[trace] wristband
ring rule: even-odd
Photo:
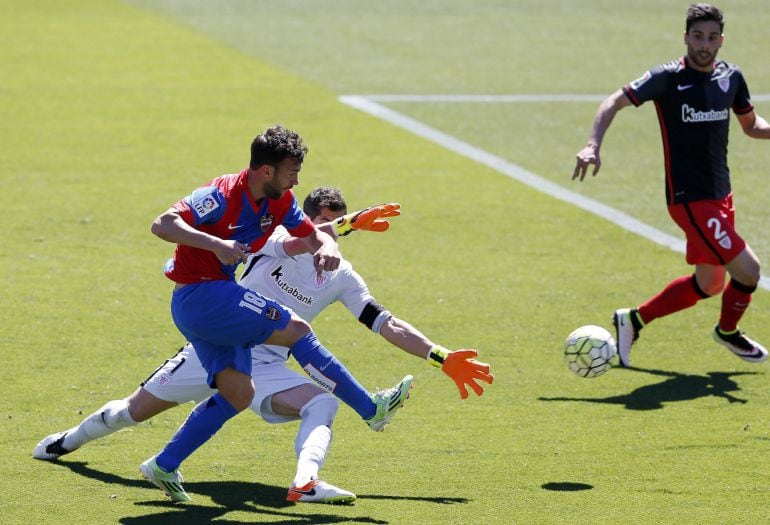
[[[337,233],[338,237],[347,235],[353,230],[352,225],[353,214],[350,214],[340,217],[334,221],[334,227]]]
[[[439,345],[434,345],[431,349],[429,353],[427,358],[429,363],[434,366],[440,368],[442,367],[449,352],[447,349]]]

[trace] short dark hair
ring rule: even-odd
[[[249,168],[256,169],[263,165],[276,165],[287,158],[292,158],[297,159],[302,162],[308,150],[299,134],[280,125],[276,125],[267,129],[259,135],[254,138],[251,144],[251,154]]]
[[[694,23],[704,21],[714,21],[720,24],[720,32],[722,32],[724,28],[724,19],[722,11],[720,9],[713,5],[705,3],[695,3],[688,6],[686,21],[686,32],[688,32]]]
[[[332,187],[320,187],[311,191],[306,197],[303,203],[303,210],[307,216],[313,220],[320,214],[321,208],[326,208],[334,212],[347,212],[347,206],[340,190]]]

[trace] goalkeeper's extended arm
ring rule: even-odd
[[[383,232],[387,230],[390,225],[387,218],[394,217],[400,215],[400,204],[396,203],[386,203],[350,213],[341,217],[334,221],[334,228],[338,236],[344,236],[355,230],[365,230],[379,232]]]
[[[389,223],[387,219],[400,215],[400,203],[388,203],[367,208],[348,214],[330,222],[326,222],[317,226],[319,230],[332,236],[344,236],[355,230],[366,230],[380,232],[386,231],[389,227]],[[303,239],[287,235],[280,240],[282,244],[277,255],[283,257],[290,257],[304,253],[312,252]]]
[[[382,306],[372,301],[365,306],[358,320],[394,345],[411,354],[428,360],[431,364],[442,369],[456,384],[462,399],[468,398],[466,385],[471,387],[478,396],[483,395],[483,389],[478,380],[491,385],[494,378],[490,372],[490,365],[474,360],[477,355],[476,349],[465,349],[451,351],[431,341],[417,329],[408,323],[394,316]]]
[[[475,360],[478,354],[475,349],[463,349],[451,351],[439,345],[434,345],[428,356],[428,361],[433,365],[438,367],[454,381],[460,393],[461,399],[466,399],[469,395],[466,387],[470,387],[479,397],[483,394],[483,389],[478,381],[482,381],[488,384],[492,384],[494,377],[490,372],[490,365]]]

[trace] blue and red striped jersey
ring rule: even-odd
[[[214,179],[205,186],[199,188],[173,205],[184,221],[195,228],[223,239],[234,240],[249,246],[252,254],[260,249],[277,226],[282,224],[293,236],[304,237],[312,233],[315,226],[300,208],[292,191],[286,191],[281,198],[276,200],[265,198],[258,204],[253,200],[247,184],[247,168],[238,173],[223,175]],[[185,245],[177,244],[173,258],[166,263],[164,270],[166,276],[177,283],[188,284],[212,280],[234,280],[237,265],[223,265],[213,252]]]

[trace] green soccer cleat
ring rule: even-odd
[[[376,412],[374,416],[365,421],[373,431],[381,432],[409,396],[409,393],[412,386],[413,376],[407,374],[399,384],[394,387],[381,391],[379,391],[371,396],[372,401],[376,406]]]
[[[172,472],[166,472],[157,465],[155,455],[140,465],[140,471],[145,478],[159,488],[175,502],[185,502],[191,499],[182,487],[183,478],[177,468]]]

